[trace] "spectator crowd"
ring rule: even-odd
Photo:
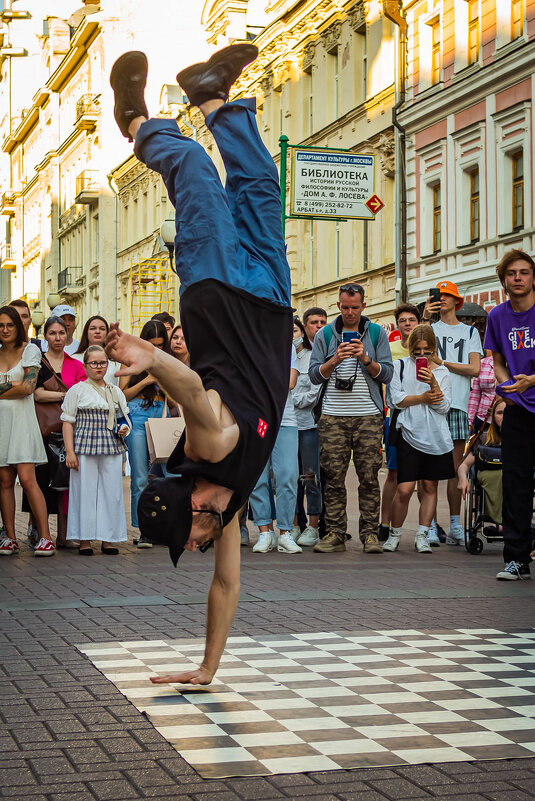
[[[418,553],[431,554],[436,547],[466,545],[461,505],[476,477],[485,494],[485,520],[490,533],[504,541],[504,566],[496,578],[512,581],[530,576],[535,459],[535,261],[525,252],[514,250],[504,254],[496,273],[508,299],[489,311],[483,344],[478,329],[459,320],[464,300],[454,282],[442,279],[432,288],[423,308],[404,302],[394,310],[396,329],[392,334],[366,316],[365,288],[354,282],[339,286],[338,314],[329,322],[326,310],[314,306],[295,318],[287,401],[273,451],[240,517],[242,546],[249,546],[248,520],[259,530],[252,552],[297,554],[310,547],[317,553],[345,552],[348,539],[346,477],[352,460],[357,475],[359,511],[358,535],[365,554],[395,553],[399,548],[411,499],[416,493],[419,507],[414,547]],[[119,555],[119,545],[128,539],[123,493],[123,475],[130,475],[130,526],[138,528],[138,499],[151,478],[168,476],[164,461],[150,458],[146,423],[156,418],[181,417],[181,410],[150,374],[120,375],[121,365],[110,360],[104,348],[110,325],[100,314],[88,318],[78,341],[76,311],[66,303],[55,307],[43,328],[44,339],[30,338],[31,314],[26,301],[17,298],[0,310],[0,555],[15,555],[19,549],[15,528],[16,478],[22,487],[22,511],[28,513],[27,538],[35,556],[52,556],[57,548],[73,548],[82,556],[93,556],[95,542],[106,555]],[[144,324],[139,337],[188,365],[189,355],[182,329],[168,312],[161,312]],[[445,531],[436,517],[438,482],[444,480],[450,516]],[[139,532],[134,541],[138,548],[151,548],[153,543]],[[49,515],[57,515],[55,543],[50,534]],[[384,458],[387,472],[381,495],[379,474]]]

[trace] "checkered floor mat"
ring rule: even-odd
[[[409,630],[345,633],[315,633],[254,637],[230,637],[215,682],[206,688],[150,684],[149,676],[198,667],[204,648],[203,640],[169,640],[103,643],[80,646],[81,650],[204,778],[332,770],[359,767],[525,757],[535,754],[535,631],[510,633],[494,630],[461,630],[428,632]]]

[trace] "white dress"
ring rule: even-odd
[[[47,456],[37,420],[34,402],[34,394],[18,399],[3,399],[0,394],[0,467],[24,463],[43,464],[47,463]],[[41,352],[35,344],[29,343],[23,352],[21,360],[6,373],[1,374],[0,382],[23,380],[25,367],[34,367],[38,370],[41,363]]]

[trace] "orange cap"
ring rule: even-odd
[[[450,281],[446,280],[442,280],[437,283],[436,287],[440,289],[441,293],[450,295],[458,299],[456,306],[456,310],[459,310],[462,306],[464,302],[464,298],[460,295],[456,284]]]

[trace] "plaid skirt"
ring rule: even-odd
[[[77,409],[76,420],[74,435],[74,450],[77,455],[113,455],[122,454],[127,450],[123,439],[107,429],[108,410],[98,409]]]
[[[447,414],[447,420],[453,441],[460,440],[466,441],[469,436],[469,420],[467,412],[453,407]]]

